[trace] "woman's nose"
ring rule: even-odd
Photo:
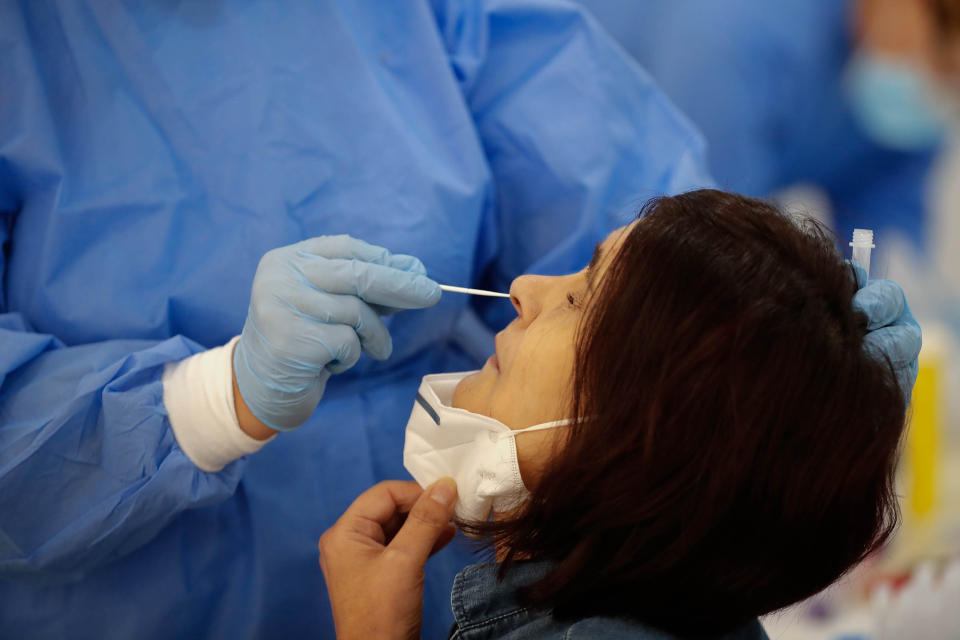
[[[510,288],[510,299],[522,323],[530,323],[540,312],[542,304],[542,298],[543,282],[546,278],[542,276],[523,275],[514,279]]]

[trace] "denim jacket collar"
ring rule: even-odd
[[[527,640],[560,637],[568,638],[613,639],[669,640],[675,636],[624,618],[598,617],[563,623],[552,620],[549,611],[528,608],[517,600],[516,591],[519,587],[531,584],[545,576],[553,565],[549,562],[527,562],[518,562],[510,568],[502,582],[498,581],[497,575],[500,565],[496,563],[485,563],[468,566],[456,576],[451,596],[451,602],[455,621],[451,636],[458,638],[522,638]],[[722,636],[722,640],[769,640],[760,623],[755,619],[742,628]]]
[[[535,582],[547,574],[551,566],[550,562],[519,562],[512,566],[502,582],[498,581],[497,574],[500,564],[487,562],[468,566],[456,575],[451,596],[451,602],[456,624],[463,631],[485,624],[493,620],[514,616],[521,618],[533,615],[542,615],[542,611],[534,614],[517,601],[516,592],[518,588]]]

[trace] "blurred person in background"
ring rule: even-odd
[[[816,186],[828,199],[835,229],[846,240],[856,226],[897,233],[922,251],[927,238],[925,180],[960,93],[960,3],[956,0],[731,0],[646,0],[638,3],[615,0],[581,0],[705,133],[712,170],[721,186],[752,195],[768,196],[797,183]]]

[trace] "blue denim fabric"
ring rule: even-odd
[[[550,564],[545,562],[519,563],[511,569],[502,582],[498,582],[496,575],[499,565],[493,562],[467,566],[455,578],[451,599],[455,621],[449,640],[479,640],[488,639],[519,640],[564,639],[615,640],[628,638],[632,640],[678,640],[675,636],[628,619],[598,616],[571,622],[556,621],[549,611],[530,609],[519,603],[515,597],[516,588],[539,580],[549,570]],[[759,621],[755,620],[747,626],[716,640],[769,640]]]

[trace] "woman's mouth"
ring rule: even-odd
[[[487,360],[486,364],[490,365],[499,372],[500,367],[499,366],[499,361],[496,353],[494,353]]]

